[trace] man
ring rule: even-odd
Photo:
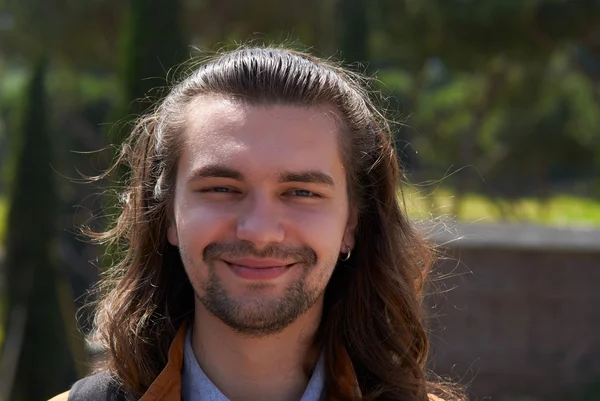
[[[125,253],[101,284],[93,337],[105,346],[107,360],[102,372],[76,383],[70,393],[60,394],[55,400],[97,399],[184,400],[417,400],[436,399],[432,392],[459,397],[448,388],[428,381],[425,368],[428,346],[421,308],[421,291],[433,254],[402,212],[397,195],[400,176],[389,128],[371,101],[360,77],[312,56],[282,49],[255,48],[232,51],[207,62],[174,88],[152,113],[142,118],[124,149],[132,173],[121,213],[113,228],[98,238],[121,248]]]

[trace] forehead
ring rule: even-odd
[[[308,107],[280,105],[256,106],[216,97],[200,97],[187,105],[184,138],[184,146],[181,155],[180,167],[191,169],[200,168],[204,165],[219,163],[257,173],[269,171],[319,169],[331,175],[344,175],[339,148],[340,131],[337,114],[333,107],[323,106],[312,106]]]

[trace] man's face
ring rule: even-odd
[[[174,213],[168,236],[169,242],[179,247],[182,260],[199,302],[195,307],[203,307],[239,333],[255,336],[273,334],[281,331],[309,309],[322,307],[323,294],[341,252],[354,245],[353,231],[356,221],[349,209],[345,171],[339,152],[339,128],[332,109],[325,107],[265,106],[251,106],[214,97],[197,98],[188,108],[184,142],[179,162],[173,206]]]

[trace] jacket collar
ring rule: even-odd
[[[183,357],[187,325],[184,323],[180,328],[169,349],[167,364],[139,401],[181,401],[181,374],[183,366]],[[339,384],[345,399],[361,399],[361,394],[356,375],[349,356],[344,347],[341,346],[337,353],[339,356],[334,366],[335,375],[335,379]],[[325,401],[338,401],[338,398],[328,394]]]

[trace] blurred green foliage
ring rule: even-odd
[[[257,43],[287,43],[326,56],[333,54],[349,62],[362,62],[369,74],[376,74],[392,115],[406,124],[396,134],[405,154],[405,161],[414,181],[436,180],[448,174],[444,185],[452,187],[459,199],[469,191],[510,200],[519,196],[550,197],[555,191],[597,197],[600,187],[600,114],[598,110],[600,79],[600,2],[534,1],[536,2],[452,0],[335,0],[288,3],[271,0],[244,2],[237,0],[191,0],[171,2],[96,0],[85,7],[69,2],[31,0],[11,3],[14,25],[4,50],[8,61],[3,70],[19,76],[19,63],[11,62],[39,50],[40,43],[53,54],[54,71],[63,78],[49,81],[66,90],[56,95],[56,112],[79,113],[88,99],[104,97],[109,113],[95,115],[93,123],[127,122],[157,98],[168,81],[178,75],[171,69],[193,51],[184,44],[197,45],[202,51],[247,42],[250,37]],[[78,96],[68,89],[69,81],[95,76],[102,85]],[[109,130],[112,142],[119,142],[128,128]],[[38,9],[55,16],[56,20],[43,19]]]
[[[6,235],[6,218],[8,207],[7,201],[4,197],[0,197],[0,243],[3,243]]]
[[[584,386],[582,390],[578,392],[573,399],[575,401],[600,401],[600,377],[596,377],[595,379],[590,381]]]
[[[54,172],[50,167],[55,156],[47,116],[47,96],[45,88],[47,60],[42,58],[36,62],[31,78],[26,87],[24,101],[17,127],[21,135],[14,148],[17,153],[14,177],[11,184],[6,230],[9,234],[6,238],[6,254],[3,266],[3,278],[10,284],[6,289],[2,320],[6,331],[2,364],[4,376],[7,363],[12,371],[9,390],[2,388],[3,396],[16,400],[45,399],[61,390],[76,378],[75,363],[69,348],[70,334],[64,325],[57,285],[61,275],[58,265],[55,244],[56,240],[58,201]]]
[[[600,202],[593,199],[563,195],[556,195],[545,201],[535,198],[524,197],[510,201],[502,199],[492,199],[483,195],[472,193],[465,196],[461,201],[458,218],[463,221],[489,223],[500,222],[527,223],[549,226],[565,226],[600,227]],[[423,220],[434,219],[451,215],[455,208],[456,198],[450,189],[444,188],[431,191],[423,190],[416,187],[411,187],[404,190],[406,205],[409,213],[415,220]]]

